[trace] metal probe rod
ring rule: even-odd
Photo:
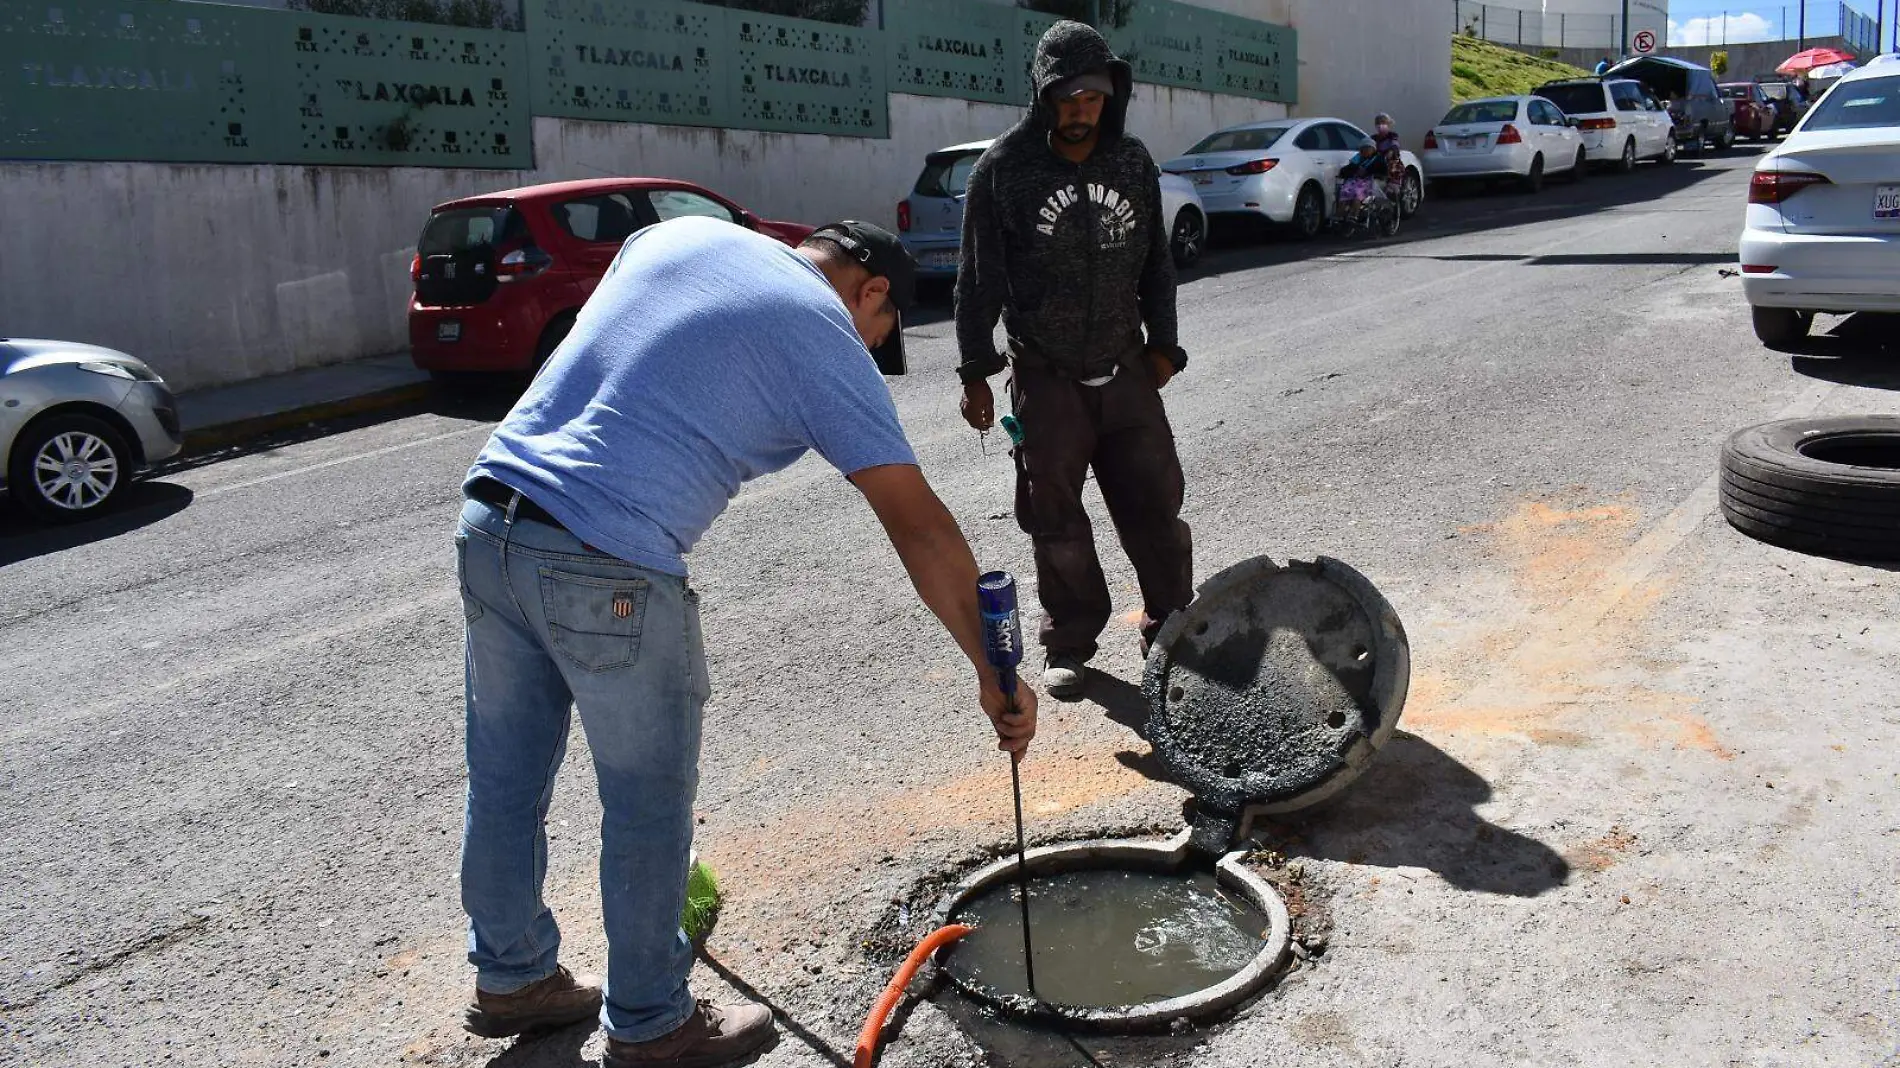
[[[1009,704],[1011,714],[1016,713],[1017,667],[1022,658],[1022,642],[1015,581],[1007,572],[993,571],[979,577],[977,594],[983,623],[985,656],[997,675],[999,687]],[[1027,985],[1031,996],[1036,997],[1028,900],[1029,895],[1019,763],[1021,754],[1010,753],[1018,863],[1019,893],[1022,921]],[[1006,429],[1014,422],[1005,418]],[[1017,432],[1011,429],[1012,440]]]
[[[1029,910],[1029,894],[1019,765],[1019,761],[1013,753],[1011,759],[1012,784],[1015,814],[1019,883],[1019,899],[1021,910],[1027,987],[1031,996],[1036,998]]]

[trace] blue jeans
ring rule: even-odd
[[[547,864],[546,820],[557,771],[565,755],[572,708],[577,709],[593,756],[602,806],[600,884],[609,963],[601,1021],[610,1037],[637,1043],[666,1035],[685,1021],[695,1007],[687,986],[693,951],[678,925],[685,893],[703,709],[709,691],[696,593],[683,580],[588,549],[563,529],[508,516],[489,503],[466,502],[455,542],[466,625],[466,755],[469,773],[462,864],[462,902],[469,919],[469,955],[480,990],[507,994],[556,972],[560,932],[542,896]]]

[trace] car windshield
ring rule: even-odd
[[[1838,84],[1811,110],[1801,128],[1804,132],[1813,130],[1900,127],[1900,74]]]
[[[1271,148],[1287,131],[1290,127],[1263,127],[1227,130],[1215,133],[1189,149],[1186,154],[1259,151]]]
[[[914,194],[921,197],[954,198],[964,194],[970,172],[981,155],[981,150],[955,153],[942,153],[929,157],[914,189]]]
[[[1535,94],[1554,103],[1567,114],[1587,114],[1607,111],[1605,88],[1595,83],[1580,83],[1578,84],[1548,85],[1541,88]]]
[[[1766,96],[1774,100],[1789,100],[1789,86],[1785,83],[1764,83],[1761,87]]]
[[[1455,107],[1448,112],[1442,121],[1441,125],[1453,125],[1512,122],[1516,119],[1518,106],[1516,102],[1506,100],[1468,103]]]

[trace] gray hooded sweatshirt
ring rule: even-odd
[[[1007,365],[994,343],[994,328],[1000,314],[1017,361],[1081,380],[1109,375],[1117,365],[1134,365],[1145,344],[1169,349],[1178,368],[1186,364],[1177,338],[1176,287],[1167,227],[1162,218],[1158,170],[1146,147],[1123,130],[1133,82],[1129,64],[1115,57],[1102,35],[1086,25],[1065,20],[1052,27],[1040,41],[1032,69],[1035,100],[1028,114],[984,153],[968,176],[955,316],[961,360],[959,375],[966,382],[993,375]],[[1050,144],[1057,113],[1046,94],[1052,85],[1077,74],[1107,71],[1117,90],[1103,108],[1098,145],[1087,160],[1077,165],[1060,156]]]

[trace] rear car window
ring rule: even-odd
[[[457,255],[479,249],[491,248],[505,238],[517,236],[525,232],[525,222],[512,208],[494,207],[450,210],[436,213],[430,219],[418,243],[418,254],[424,258],[441,255]]]
[[[643,219],[633,200],[624,192],[577,199],[554,205],[551,212],[558,224],[570,235],[583,242],[620,244],[652,219]]]
[[[1725,98],[1731,100],[1745,100],[1753,98],[1748,86],[1722,86],[1721,95]]]
[[[915,195],[926,197],[951,198],[962,196],[966,189],[969,175],[981,155],[980,151],[938,154],[927,158],[926,165],[917,182],[914,191]]]
[[[1900,127],[1900,76],[1888,76],[1838,84],[1811,109],[1801,129],[1805,131],[1824,129],[1851,129],[1889,127]]]
[[[1517,103],[1510,101],[1494,101],[1463,104],[1451,109],[1442,120],[1442,125],[1456,125],[1486,123],[1501,123],[1514,121],[1517,116]]]
[[[1785,83],[1767,83],[1760,86],[1767,97],[1774,100],[1784,100],[1789,99],[1789,86]]]
[[[682,217],[707,217],[735,223],[739,222],[733,211],[721,203],[703,195],[687,190],[670,189],[651,191],[648,195],[651,207],[660,222]]]
[[[1206,138],[1188,150],[1186,154],[1269,150],[1288,131],[1289,127],[1265,127],[1231,130],[1218,132]]]
[[[1539,89],[1536,94],[1554,103],[1567,114],[1592,114],[1607,111],[1604,86],[1597,84],[1567,84],[1563,85],[1548,85]]]

